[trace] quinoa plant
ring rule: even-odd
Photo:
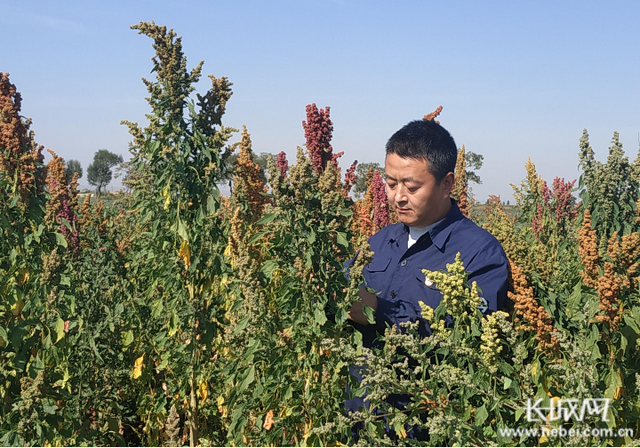
[[[136,318],[121,335],[123,348],[135,354],[135,363],[131,364],[131,377],[143,385],[152,393],[141,393],[137,400],[137,412],[143,422],[144,442],[161,445],[168,433],[162,431],[172,405],[188,429],[189,443],[196,446],[201,436],[215,444],[219,422],[209,391],[219,388],[216,359],[219,355],[219,332],[223,319],[224,298],[220,295],[218,286],[227,271],[227,265],[222,255],[226,241],[220,210],[220,196],[216,183],[221,177],[226,142],[236,129],[223,126],[221,120],[231,93],[231,84],[227,79],[210,76],[211,88],[194,103],[190,97],[201,74],[202,61],[189,71],[180,40],[173,31],[152,23],[142,22],[132,27],[153,40],[155,81],[143,80],[149,92],[149,125],[143,129],[134,123],[126,122],[134,138],[132,147],[134,170],[145,174],[149,184],[133,189],[138,235],[132,243],[126,267],[132,287],[132,305],[136,310]]]
[[[319,113],[313,106],[307,108],[309,123],[306,127],[308,158],[299,147],[296,163],[290,166],[282,157],[269,163],[269,182],[271,189],[262,217],[257,221],[233,219],[229,253],[234,269],[233,277],[239,280],[242,300],[230,312],[235,323],[228,335],[228,364],[225,371],[230,387],[219,399],[228,421],[227,437],[231,443],[242,445],[326,445],[349,442],[350,429],[337,424],[343,416],[348,379],[347,366],[340,353],[346,347],[358,347],[358,336],[347,323],[348,311],[356,298],[362,275],[362,268],[368,257],[362,253],[347,280],[342,266],[355,252],[351,243],[351,200],[343,193],[345,186],[341,183],[336,158],[332,156],[329,140],[328,111]],[[231,202],[242,203],[241,191],[235,191]],[[323,132],[311,133],[312,124]]]

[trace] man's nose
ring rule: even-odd
[[[406,202],[407,198],[406,194],[406,190],[403,185],[398,185],[395,194],[395,198],[394,198],[396,203],[401,203]]]

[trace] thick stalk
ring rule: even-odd
[[[197,405],[196,390],[195,371],[190,378],[190,417],[189,421],[190,445],[191,447],[195,447],[198,443],[198,418]]]
[[[195,447],[198,443],[198,420],[197,397],[196,395],[197,391],[197,384],[196,379],[195,366],[198,360],[197,351],[194,347],[195,353],[192,358],[194,363],[192,373],[189,380],[190,386],[190,417],[189,421],[190,445],[191,447]],[[188,292],[189,290],[190,303],[193,304],[195,295],[194,286],[190,281],[187,286]],[[192,331],[193,344],[195,348],[195,332]]]

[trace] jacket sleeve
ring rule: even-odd
[[[504,253],[500,253],[480,260],[477,259],[467,267],[469,285],[475,280],[480,291],[479,292],[480,297],[484,299],[484,307],[480,309],[485,315],[500,310],[506,310],[507,306],[507,298],[509,271],[508,259]]]

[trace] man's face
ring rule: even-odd
[[[397,214],[398,220],[411,227],[424,227],[434,223],[443,218],[449,210],[450,204],[449,198],[454,178],[453,173],[449,172],[438,185],[434,176],[428,169],[428,161],[420,159],[403,158],[395,154],[388,154],[385,161],[386,183],[386,192],[389,203]]]

